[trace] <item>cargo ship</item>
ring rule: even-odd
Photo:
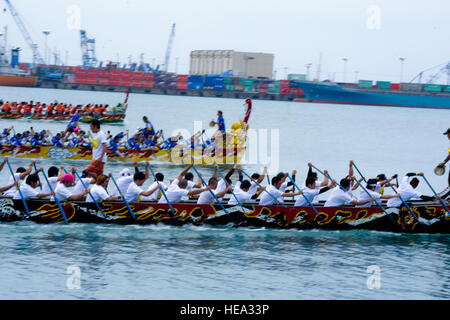
[[[0,86],[7,86],[30,87],[36,87],[38,80],[38,78],[30,75],[31,74],[21,69],[17,66],[13,67],[7,61],[5,49],[0,47]],[[13,52],[18,50],[16,48]]]
[[[402,90],[401,86],[398,90],[384,89],[377,87],[373,88],[372,86],[365,88],[353,86],[347,86],[329,82],[296,81],[304,93],[306,97],[294,99],[295,102],[304,102],[342,104],[365,105],[426,108],[450,109],[450,92],[448,92],[448,86],[444,86],[431,84],[427,85],[421,85],[421,91],[410,91]]]

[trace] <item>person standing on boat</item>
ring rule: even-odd
[[[93,119],[90,123],[90,128],[93,133],[92,140],[92,162],[87,169],[87,171],[96,176],[103,174],[104,168],[107,161],[107,138],[105,134],[101,129],[101,125],[99,119]]]
[[[143,132],[145,137],[147,138],[152,137],[156,135],[153,124],[150,121],[147,117],[148,116],[144,116],[143,119],[145,125],[144,132]]]
[[[448,149],[448,154],[444,161],[438,164],[438,167],[443,168],[445,168],[446,163],[449,161],[450,161],[450,146]],[[450,141],[450,128],[448,128],[446,132],[442,133],[445,135],[447,135],[447,136]],[[450,171],[449,169],[448,181],[448,185],[450,188]],[[450,191],[444,195],[443,198],[446,198],[450,196]]]

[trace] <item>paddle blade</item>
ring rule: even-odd
[[[439,176],[441,176],[445,174],[445,167],[442,167],[438,166],[434,169],[434,173]]]

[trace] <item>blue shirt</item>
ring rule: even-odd
[[[220,131],[226,131],[225,121],[223,117],[224,116],[219,116],[218,118],[219,128]]]
[[[118,144],[113,140],[110,141],[110,146],[114,152],[118,151]]]
[[[145,132],[147,133],[147,131],[150,135],[154,135],[157,133],[154,130],[152,123],[149,121],[147,121],[146,124]]]
[[[53,146],[62,147],[63,147],[62,143],[55,137],[54,138],[53,136],[52,141]]]

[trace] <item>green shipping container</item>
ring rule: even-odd
[[[231,84],[232,82],[232,77],[224,77],[224,83],[227,84]]]
[[[432,84],[424,84],[423,86],[423,90],[429,92],[441,92],[442,90],[442,85]]]
[[[268,91],[270,93],[278,94],[279,92],[279,87],[270,85],[269,84]]]
[[[246,85],[245,87],[244,85],[244,91],[247,92],[253,92],[254,90],[254,88],[251,84],[250,86]]]
[[[373,84],[374,83],[370,80],[359,80],[359,87],[362,88],[372,88]]]
[[[301,81],[306,80],[306,75],[304,74],[289,74],[288,76],[288,80],[299,80]]]
[[[377,81],[376,86],[378,87],[376,88],[383,89],[390,89],[391,82],[383,81]]]
[[[443,87],[443,91],[446,92],[450,92],[450,85],[447,85]]]

